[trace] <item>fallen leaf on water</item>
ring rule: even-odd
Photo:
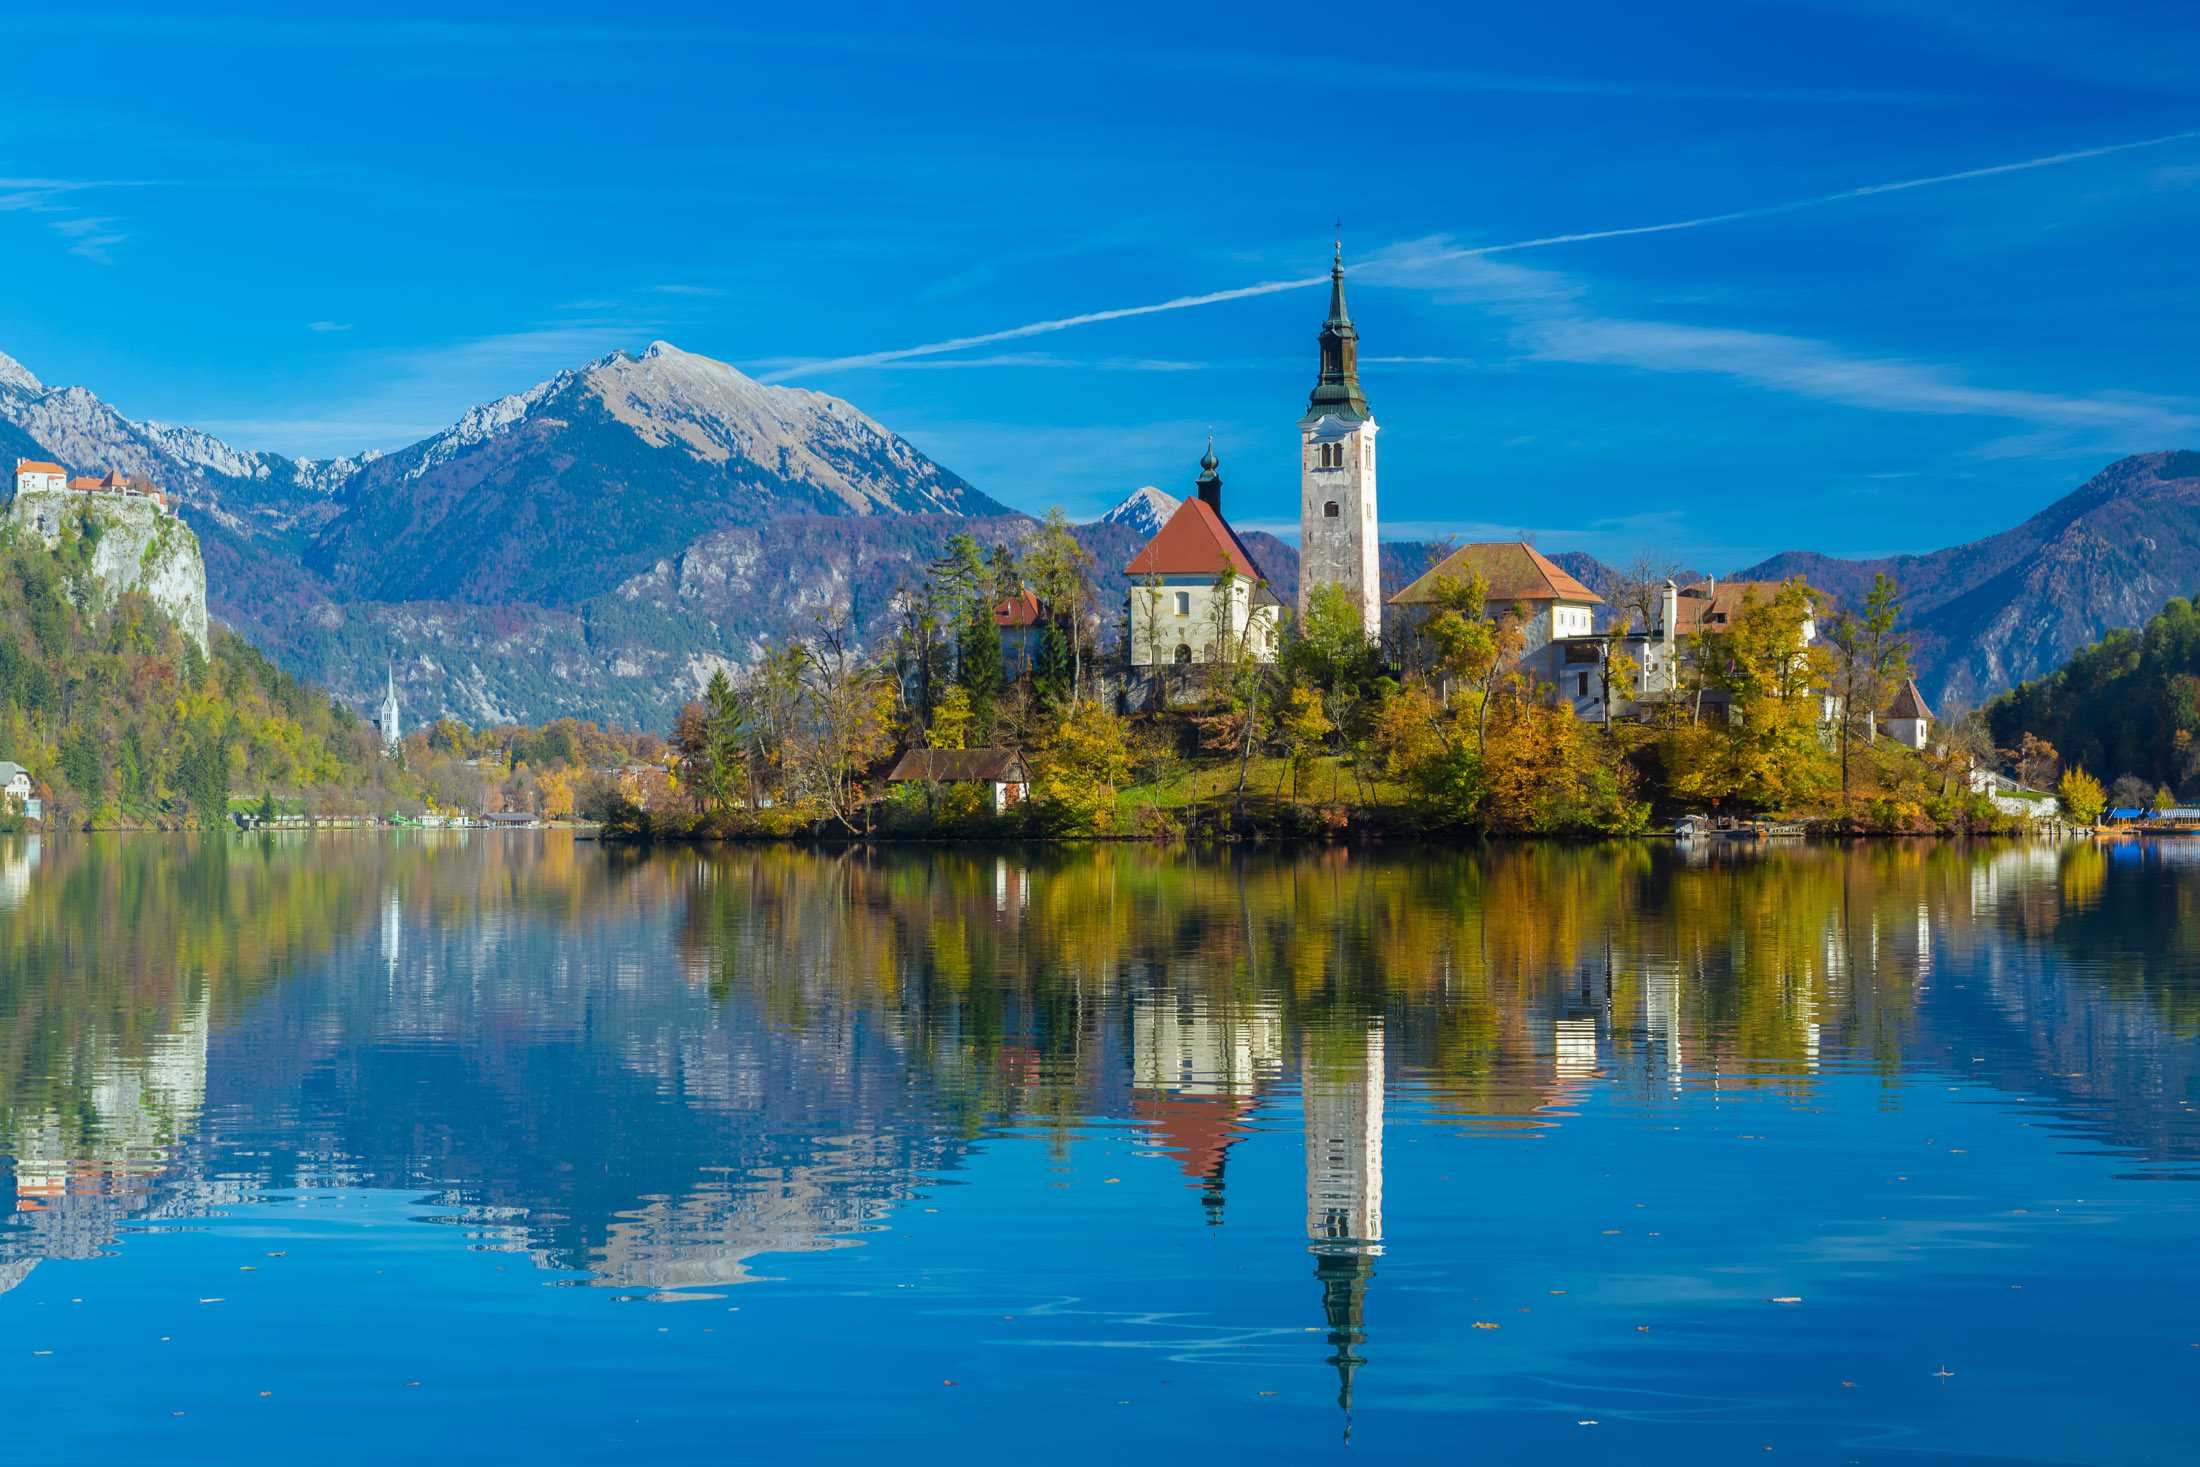
[[[1585,1420],[1577,1420],[1577,1425],[1589,1425],[1600,1424],[1596,1419],[1589,1419]]]
[[[224,1302],[225,1300],[221,1297],[214,1297],[210,1298],[201,1298],[198,1302],[206,1303],[215,1302]]]
[[[261,1397],[268,1397],[274,1394],[270,1391],[262,1391],[258,1393]]]
[[[1603,1230],[1606,1235],[1618,1235],[1623,1230]]]
[[[1499,1324],[1487,1322],[1473,1322],[1472,1327],[1478,1329],[1488,1329],[1492,1330],[1502,1328]]]
[[[1113,1184],[1118,1183],[1120,1179],[1114,1178],[1107,1178],[1109,1179],[1104,1179],[1103,1184]]]
[[[1649,1332],[1650,1327],[1644,1326],[1639,1326],[1637,1328],[1638,1332]]]
[[[54,1353],[50,1350],[40,1350],[32,1352],[35,1355],[49,1356]]]
[[[943,1380],[942,1385],[951,1386],[957,1383],[953,1380]]]
[[[1844,1381],[1840,1383],[1844,1388],[1855,1388],[1856,1384],[1855,1382]]]
[[[1791,1304],[1803,1302],[1800,1296],[1783,1296],[1772,1298],[1766,1301],[1778,1304]]]

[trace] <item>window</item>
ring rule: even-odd
[[[1577,697],[1587,698],[1589,691],[1589,675],[1584,672],[1578,675]]]
[[[1326,518],[1340,518],[1340,509],[1338,503],[1334,501],[1330,501],[1325,505],[1324,514]]]
[[[1182,665],[1189,665],[1192,661],[1192,650],[1189,645],[1180,643],[1176,646],[1173,656],[1173,662]]]
[[[1175,614],[1181,616],[1188,616],[1190,612],[1190,604],[1191,598],[1189,592],[1177,592],[1175,596]]]

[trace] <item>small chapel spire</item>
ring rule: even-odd
[[[1218,472],[1218,460],[1213,449],[1213,441],[1210,435],[1208,447],[1200,462],[1201,472],[1196,481],[1196,490],[1198,497],[1219,516],[1221,512],[1221,499],[1222,481]]]

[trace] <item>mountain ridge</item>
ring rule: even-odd
[[[2169,450],[2120,458],[2058,500],[2011,528],[1969,543],[1920,554],[1850,560],[1807,551],[1784,552],[1732,574],[1731,580],[1776,580],[1798,575],[1850,607],[1861,604],[1877,574],[1887,574],[1902,587],[1903,618],[1920,684],[1937,707],[1950,697],[1969,704],[2057,669],[2072,652],[2117,627],[2141,627],[2168,598],[2200,588],[2200,452]]]

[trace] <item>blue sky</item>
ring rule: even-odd
[[[858,366],[854,359],[1086,314],[1319,276],[1341,215],[1369,394],[1383,428],[1385,533],[1532,534],[1544,549],[1669,550],[1716,570],[1786,547],[1855,554],[1935,548],[2006,528],[2125,452],[2200,445],[2199,137],[2200,7],[1864,0],[1850,4],[1086,7],[474,6],[464,19],[401,7],[49,8],[0,20],[17,77],[39,79],[0,118],[0,346],[50,383],[85,383],[131,415],[192,424],[248,446],[311,456],[404,444],[560,368],[657,338],[852,401],[1003,501],[1090,515],[1145,482],[1183,493],[1211,427],[1238,523],[1292,529],[1296,418],[1312,378],[1320,289],[1289,289]],[[1476,254],[1481,247],[1739,214],[1718,223]],[[2058,157],[2063,161],[1879,192],[1851,191]]]

